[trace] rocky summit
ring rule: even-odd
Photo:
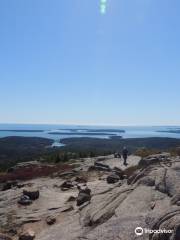
[[[63,240],[134,240],[138,239],[143,240],[180,240],[180,157],[171,157],[169,153],[156,154],[142,159],[136,156],[129,156],[128,161],[128,166],[124,166],[121,159],[111,156],[81,159],[76,161],[76,166],[72,166],[71,171],[60,173],[58,171],[50,176],[36,178],[28,181],[15,181],[1,184],[0,201],[0,240],[8,239]]]

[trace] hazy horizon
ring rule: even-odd
[[[180,126],[179,108],[180,102],[180,75],[179,71],[180,63],[179,57],[180,53],[180,32],[179,25],[180,17],[179,12],[180,4],[178,0],[171,2],[167,0],[160,1],[148,0],[109,0],[105,1],[99,0],[86,1],[82,0],[68,0],[60,1],[40,0],[24,1],[20,0],[14,1],[0,1],[0,49],[1,53],[0,64],[0,107],[1,111],[0,122],[5,123],[55,124],[82,125],[145,126]]]
[[[25,123],[16,123],[11,122],[3,123],[5,122],[0,122],[0,125],[52,125],[59,126],[57,125],[68,126],[77,126],[75,127],[82,126],[89,126],[106,127],[180,127],[180,123],[179,125],[137,125],[139,124],[135,125],[121,125],[105,124],[81,124],[71,123],[73,124],[69,123],[27,123],[29,122]]]

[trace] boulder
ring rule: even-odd
[[[80,192],[77,198],[77,206],[80,206],[86,202],[90,201],[91,199],[91,195],[90,195],[86,193]]]
[[[67,201],[68,202],[72,202],[76,200],[76,197],[72,196],[70,196]]]
[[[100,163],[101,162],[96,161],[93,166],[90,166],[88,170],[89,171],[103,171],[110,172],[111,170],[111,169],[108,165]]]
[[[160,158],[157,156],[154,156],[150,157],[144,158],[140,160],[139,165],[141,167],[146,167],[150,165],[155,164],[159,162],[160,162]]]
[[[97,167],[107,168],[109,171],[110,169],[109,165],[101,163],[97,161],[96,161],[94,165]]]
[[[79,186],[77,186],[78,190],[79,190],[79,193],[84,193],[90,195],[91,195],[91,189],[89,189],[85,184],[84,188],[83,188]]]
[[[75,177],[74,181],[80,183],[86,183],[87,181],[84,177],[80,177],[79,176]]]
[[[24,232],[20,233],[19,238],[19,240],[33,240],[35,237],[35,232],[33,230],[29,229],[30,230],[22,231]]]
[[[68,180],[68,181],[63,182],[60,187],[61,187],[61,190],[64,191],[68,190],[74,187],[74,186],[71,181]]]
[[[28,188],[23,190],[23,194],[29,197],[31,201],[32,200],[35,200],[39,198],[39,190],[38,189]]]
[[[32,204],[32,201],[29,196],[25,195],[22,195],[20,199],[18,200],[18,204],[26,206]]]
[[[111,170],[107,168],[99,166],[90,166],[88,169],[88,171],[99,171],[110,172]]]
[[[53,216],[48,216],[46,219],[46,223],[49,225],[53,225],[56,221],[56,218]]]
[[[79,193],[77,199],[77,206],[80,206],[86,202],[90,201],[91,199],[91,189],[90,189],[86,186],[83,190],[79,185],[78,187]]]
[[[124,173],[120,168],[116,167],[115,168],[114,166],[113,171],[118,177],[119,175],[119,177],[122,181],[124,178]]]
[[[120,179],[118,175],[114,174],[110,174],[107,178],[107,183],[109,184],[113,184],[119,181]]]
[[[121,154],[119,153],[114,153],[114,158],[121,158]]]

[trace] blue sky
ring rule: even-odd
[[[101,15],[100,6],[100,0],[31,0],[27,1],[21,0],[0,0],[0,123],[46,123],[122,125],[180,125],[180,116],[179,112],[180,100],[180,13],[180,0],[107,0],[106,13]]]

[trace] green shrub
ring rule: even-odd
[[[140,148],[135,151],[135,155],[139,156],[143,158],[148,156],[151,155],[160,153],[160,151],[153,149],[144,148]]]
[[[180,147],[176,147],[178,148],[171,148],[169,151],[172,156],[180,156]]]

